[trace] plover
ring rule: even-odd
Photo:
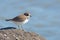
[[[11,19],[6,19],[6,21],[11,21],[15,23],[18,27],[20,30],[20,26],[23,30],[22,25],[28,22],[31,16],[31,14],[26,12],[27,13],[24,13]]]

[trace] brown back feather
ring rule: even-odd
[[[21,16],[18,16],[12,19],[12,21],[21,22],[25,20],[26,18],[27,17],[23,15],[19,15]]]

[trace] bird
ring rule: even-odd
[[[19,15],[11,19],[7,19],[4,21],[11,21],[17,25],[20,30],[20,28],[23,29],[22,25],[26,24],[30,19],[31,15],[31,14],[26,12],[24,13]]]

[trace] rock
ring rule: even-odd
[[[27,32],[23,30],[15,29],[8,29],[6,30],[0,30],[0,40],[45,40],[45,38],[43,38],[43,37],[38,35],[38,34],[31,32]]]

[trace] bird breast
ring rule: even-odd
[[[24,20],[26,21],[20,22],[16,22],[12,21],[17,25],[22,25],[28,22],[30,20],[28,19]]]
[[[26,19],[23,23],[24,24],[28,22],[29,20],[30,19]]]

